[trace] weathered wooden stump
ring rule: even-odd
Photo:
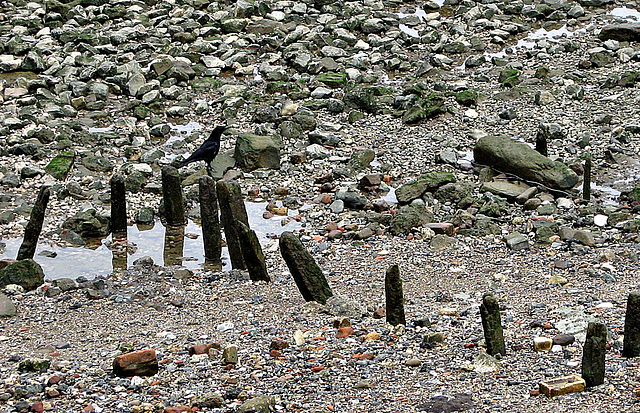
[[[605,369],[605,358],[607,335],[607,329],[605,325],[601,323],[595,323],[593,322],[588,324],[586,339],[583,349],[582,370],[582,376],[585,381],[587,387],[597,386],[604,383]]]
[[[271,282],[270,278],[268,274],[264,255],[258,238],[255,232],[241,222],[236,222],[239,239],[242,248],[244,260],[251,280],[254,281],[264,281]]]
[[[223,226],[230,257],[232,268],[237,269],[247,269],[244,259],[242,248],[239,237],[236,222],[240,222],[249,227],[248,218],[244,202],[242,198],[240,186],[237,182],[228,180],[219,180],[216,185],[217,192],[221,215],[221,222]]]
[[[640,292],[631,292],[628,296],[624,329],[624,342],[622,355],[625,357],[636,357],[640,355]]]
[[[176,168],[169,166],[162,167],[162,186],[164,206],[164,213],[167,226],[176,226],[183,225],[186,223],[184,210],[183,193],[179,174]]]
[[[406,324],[404,308],[403,288],[398,265],[393,265],[386,270],[385,279],[386,314],[386,319],[388,323],[394,326],[401,324]]]
[[[585,161],[583,177],[583,200],[589,201],[590,199],[591,191],[590,187],[591,183],[592,158],[590,153],[585,155]]]
[[[220,231],[220,224],[218,214],[218,204],[216,190],[215,180],[209,176],[202,176],[199,180],[199,193],[200,209],[202,224],[204,251],[206,260],[219,262],[221,259],[222,243],[222,239]]]
[[[487,349],[487,353],[493,356],[497,354],[506,355],[506,350],[504,341],[503,330],[501,323],[501,318],[499,305],[495,297],[489,293],[483,295],[483,302],[480,309],[485,340]]]
[[[327,299],[333,295],[326,279],[320,268],[297,236],[291,232],[286,231],[281,234],[279,242],[281,253],[293,277],[295,282],[303,297],[307,301],[316,301],[325,304]]]
[[[126,233],[127,229],[127,217],[126,200],[125,179],[123,175],[119,174],[114,174],[110,180],[111,198],[111,220],[110,224],[112,233]]]
[[[548,147],[547,138],[540,132],[539,132],[536,137],[535,148],[536,151],[541,154],[545,156],[548,156]]]
[[[16,260],[33,259],[36,250],[37,244],[42,228],[46,209],[50,196],[50,190],[48,186],[42,186],[39,192],[31,212],[29,221],[25,228],[25,231],[23,241],[19,249]]]

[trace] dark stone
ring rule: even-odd
[[[636,357],[640,355],[640,292],[631,292],[628,296],[624,329],[624,343],[622,355],[625,357]]]

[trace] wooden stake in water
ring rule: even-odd
[[[501,323],[501,317],[498,303],[495,297],[490,293],[486,293],[483,297],[483,302],[480,308],[482,322],[487,350],[487,353],[493,356],[499,354],[506,355],[506,350],[504,341],[503,330]]]
[[[622,355],[625,357],[636,357],[640,355],[640,292],[631,292],[628,296],[624,329],[624,342]]]
[[[221,261],[222,241],[220,230],[220,224],[218,214],[218,204],[216,190],[215,180],[209,176],[202,176],[199,180],[199,191],[200,211],[202,222],[204,252],[206,260],[217,262]]]
[[[186,224],[185,217],[183,199],[183,193],[179,175],[177,169],[168,165],[162,168],[162,186],[164,206],[164,213],[167,226],[177,226]]]
[[[242,248],[239,237],[236,223],[241,222],[249,228],[248,217],[242,196],[240,187],[237,182],[228,180],[221,180],[216,183],[217,192],[221,215],[221,222],[223,226],[231,262],[232,268],[245,270],[247,268],[244,260]]]
[[[110,224],[112,233],[122,233],[126,234],[127,228],[127,216],[126,201],[125,180],[123,175],[119,174],[114,174],[110,180],[111,196],[111,220]]]
[[[32,259],[34,257],[38,240],[42,229],[46,209],[50,196],[50,190],[48,186],[42,186],[39,192],[31,212],[29,221],[25,229],[24,238],[17,255],[17,260]]]
[[[293,277],[295,282],[303,297],[307,301],[316,301],[325,305],[327,298],[334,296],[321,269],[296,235],[290,231],[286,231],[281,234],[279,242],[281,253]]]
[[[386,319],[388,323],[394,326],[401,324],[406,325],[404,307],[403,288],[398,265],[393,265],[386,270],[385,279],[386,314]]]
[[[583,349],[582,370],[582,377],[585,381],[587,387],[591,387],[600,385],[604,383],[605,371],[605,357],[607,337],[607,329],[605,325],[601,323],[592,323],[588,324],[586,339]]]

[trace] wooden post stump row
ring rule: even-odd
[[[39,192],[32,210],[29,221],[25,229],[24,237],[16,258],[18,261],[26,259],[33,259],[36,250],[38,239],[41,233],[46,209],[50,196],[50,190],[48,186],[42,186]]]
[[[393,265],[386,270],[385,279],[386,314],[386,319],[388,323],[394,326],[401,324],[406,325],[404,307],[403,288],[398,265]]]
[[[622,355],[625,357],[636,357],[640,355],[640,292],[633,292],[628,295],[624,329],[624,342]]]
[[[504,341],[503,330],[501,323],[501,317],[498,303],[495,297],[490,293],[486,293],[483,297],[483,302],[480,309],[485,340],[487,349],[487,353],[493,356],[499,354],[506,355],[506,350]]]
[[[123,175],[119,174],[114,174],[110,180],[111,198],[111,220],[110,224],[112,233],[126,233],[127,229],[127,217],[126,200],[125,179]]]
[[[582,371],[582,377],[585,381],[587,387],[597,386],[604,383],[605,369],[605,357],[607,337],[607,329],[605,325],[601,323],[595,323],[593,322],[588,324],[585,343],[583,348]]]
[[[232,268],[245,270],[247,269],[242,251],[242,247],[238,233],[239,229],[236,223],[239,222],[249,227],[248,217],[243,199],[242,198],[240,186],[237,182],[228,180],[219,180],[216,185],[217,193],[220,209],[222,223],[229,252]]]
[[[281,234],[279,242],[281,253],[293,277],[295,282],[303,297],[307,301],[316,301],[320,303],[325,304],[328,298],[334,296],[322,271],[300,240],[293,232],[286,231]]]
[[[164,206],[164,213],[167,226],[177,226],[186,224],[183,199],[183,193],[179,174],[177,169],[169,165],[162,168],[162,186]]]
[[[209,176],[202,176],[199,180],[199,192],[200,210],[202,222],[203,239],[204,247],[204,253],[206,260],[213,261],[221,261],[222,241],[220,230],[220,224],[218,214],[218,203],[216,191],[216,187],[214,179]]]

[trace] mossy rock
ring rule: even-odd
[[[241,168],[247,170],[253,170],[259,168],[280,169],[280,149],[272,137],[268,136],[262,136],[246,133],[239,136],[236,143],[234,157],[236,161],[236,165]]]
[[[402,115],[402,123],[409,125],[417,124],[421,122],[427,118],[426,112],[421,105],[417,104],[411,107],[405,111]]]
[[[346,73],[332,72],[321,73],[321,74],[317,75],[316,79],[321,82],[331,87],[336,88],[343,87],[347,82],[347,77]]]
[[[434,217],[433,213],[424,206],[420,205],[408,205],[400,208],[397,213],[392,216],[388,229],[391,234],[396,235],[409,234],[413,228],[418,228],[433,221]]]
[[[64,151],[59,154],[53,158],[45,168],[46,172],[55,178],[59,180],[64,180],[67,176],[73,165],[75,157],[75,151]]]
[[[434,171],[422,175],[417,179],[402,186],[396,190],[396,196],[400,204],[405,204],[409,203],[415,199],[420,198],[426,191],[434,191],[446,184],[456,182],[455,176],[451,173],[442,171]]]
[[[344,98],[345,104],[350,107],[364,111],[368,113],[376,113],[377,109],[377,105],[374,88],[369,87],[357,86],[346,92]]]
[[[506,68],[500,72],[498,81],[505,87],[512,87],[520,83],[521,81],[519,78],[520,73],[517,69]]]
[[[224,82],[219,79],[215,78],[206,77],[202,77],[194,80],[190,82],[191,87],[195,89],[200,91],[209,90],[215,90],[219,88],[224,85]]]
[[[0,288],[10,284],[16,284],[21,286],[28,291],[33,290],[40,286],[44,281],[44,273],[40,265],[31,259],[26,259],[17,261],[0,270]]]
[[[473,106],[477,104],[478,96],[478,92],[474,90],[464,90],[456,94],[456,101],[460,104],[464,106]]]

